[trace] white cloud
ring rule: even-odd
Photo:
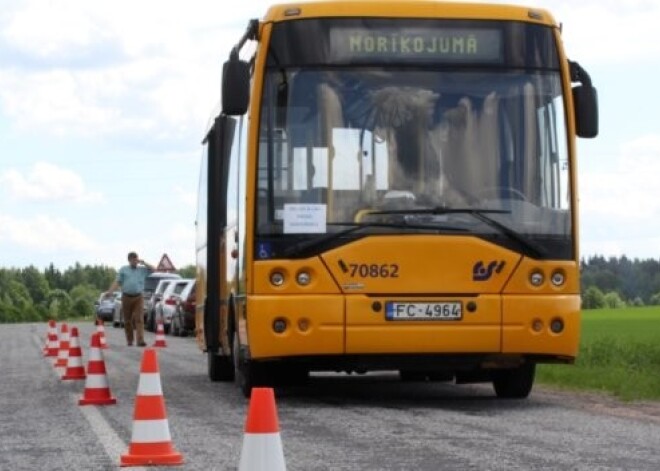
[[[49,57],[69,54],[71,49],[78,49],[89,45],[103,35],[102,28],[93,18],[70,2],[55,1],[53,2],[35,2],[27,3],[24,8],[16,12],[4,29],[3,35],[7,41],[22,51],[41,57]]]
[[[596,215],[606,216],[619,221],[634,222],[648,221],[651,216],[660,217],[660,186],[657,179],[660,172],[660,135],[650,135],[638,138],[621,146],[613,171],[601,172],[593,170],[583,175],[580,190],[581,210]]]
[[[19,218],[9,215],[0,214],[0,239],[5,247],[12,246],[42,252],[70,251],[74,253],[88,252],[98,248],[98,244],[90,237],[70,224],[67,220],[46,215],[39,215],[29,218]]]
[[[33,166],[29,174],[25,175],[13,169],[0,173],[0,183],[11,198],[18,200],[39,201],[70,201],[80,203],[99,202],[102,198],[101,193],[88,191],[81,177],[73,171],[59,167],[53,164],[45,162],[37,162]]]
[[[563,27],[562,35],[568,56],[588,67],[597,64],[623,64],[641,60],[646,61],[660,59],[660,30],[657,26],[657,21],[660,17],[660,2],[653,0],[583,0],[579,2],[572,0],[548,0],[533,2],[526,0],[494,0],[500,3],[514,3],[528,6],[534,5],[548,10]]]
[[[103,133],[108,129],[108,125],[114,122],[120,122],[121,112],[115,105],[103,104],[103,97],[94,73],[77,73],[67,70],[60,69],[27,73],[17,70],[6,70],[0,74],[0,100],[4,106],[6,114],[15,121],[16,127],[26,130],[38,130],[55,135],[77,134],[82,136]]]
[[[660,186],[656,181],[660,172],[660,135],[649,135],[640,137],[621,146],[611,169],[602,171],[595,168],[581,175],[580,192],[581,235],[583,250],[586,254],[600,253],[608,255],[651,256],[657,253],[660,245]]]
[[[197,195],[195,191],[189,191],[178,185],[174,186],[174,190],[177,200],[181,202],[189,208],[195,210],[197,203]]]
[[[243,5],[228,11],[222,3],[211,1],[191,1],[183,9],[163,2],[119,0],[112,2],[71,1],[26,1],[18,11],[7,13],[4,26],[0,16],[0,48],[3,40],[16,54],[12,55],[13,62],[0,68],[0,104],[19,130],[43,132],[59,136],[150,136],[152,141],[162,140],[198,141],[214,103],[219,99],[221,65],[230,48],[239,38],[252,15]],[[250,8],[265,11],[265,1],[250,2]]]
[[[191,221],[191,225],[186,225],[179,223],[173,225],[169,233],[168,239],[173,242],[189,242],[194,241],[195,235],[195,230],[194,226]]]

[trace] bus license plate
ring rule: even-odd
[[[386,319],[389,320],[458,320],[462,319],[462,304],[459,302],[418,302],[414,303],[392,302],[386,302]]]

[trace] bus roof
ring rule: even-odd
[[[528,7],[499,4],[486,4],[415,0],[338,0],[279,4],[271,6],[264,17],[263,22],[277,22],[304,18],[339,17],[434,18],[461,19],[508,20],[529,22],[557,26],[556,21],[547,10]]]

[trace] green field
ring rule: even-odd
[[[575,365],[540,365],[537,370],[537,381],[541,384],[549,384],[571,389],[594,390],[611,393],[624,400],[660,400],[660,306],[617,309],[586,310],[582,312],[582,326],[580,351]]]

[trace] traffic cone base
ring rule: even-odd
[[[79,405],[114,405],[118,402],[115,397],[106,397],[107,395],[105,393],[101,394],[93,392],[88,391],[85,398],[81,398],[79,401]],[[94,396],[98,395],[98,397]]]
[[[127,454],[121,456],[121,466],[159,465],[176,465],[183,464],[183,458],[182,454],[174,450],[170,441],[164,441],[166,442],[137,443],[129,445],[129,450]]]
[[[120,457],[120,466],[159,465],[176,465],[184,463],[182,454],[174,450],[171,439],[163,394],[160,379],[156,350],[152,348],[146,348],[143,354],[134,411],[132,435],[128,451]]]
[[[116,398],[112,397],[108,384],[103,356],[100,345],[101,336],[98,332],[92,335],[88,366],[87,369],[87,377],[83,396],[79,401],[79,405],[111,405],[116,404]]]

